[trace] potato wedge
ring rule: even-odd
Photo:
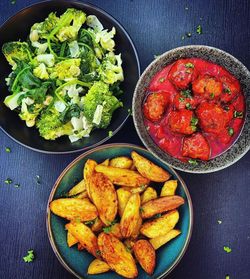
[[[83,179],[72,188],[71,189],[69,192],[69,196],[72,197],[70,196],[74,196],[81,193],[86,190],[85,182],[84,179]]]
[[[95,169],[97,171],[95,172],[100,172],[107,176],[113,183],[118,185],[132,187],[138,187],[142,185],[148,185],[150,181],[146,178],[140,175],[138,172],[127,169],[117,168],[109,166],[107,166],[97,165]]]
[[[157,193],[155,189],[151,187],[147,187],[147,189],[142,193],[141,198],[141,204],[144,204],[149,201],[157,198]]]
[[[113,270],[118,273],[118,274],[127,278],[134,278],[138,275],[138,271],[133,256],[126,249],[126,248],[122,242],[115,237],[104,233],[100,233],[98,237],[98,245],[101,252],[102,257],[107,263],[111,268]]]
[[[61,198],[63,199],[58,199],[51,202],[50,205],[50,210],[55,214],[68,220],[72,220],[87,221],[95,219],[98,215],[98,212],[96,207],[86,198],[82,199],[72,198]]]
[[[131,239],[127,239],[124,241],[124,246],[125,244],[126,248],[132,251],[132,249],[136,241],[137,240]]]
[[[161,192],[160,196],[168,196],[175,195],[176,187],[177,189],[178,181],[176,180],[169,180],[165,182],[161,190]]]
[[[131,195],[131,192],[127,190],[124,189],[124,188],[120,188],[117,190],[118,206],[118,210],[120,217],[122,217],[124,210],[129,199]]]
[[[95,167],[97,166],[97,162],[91,159],[88,159],[85,164],[84,167],[83,173],[84,177],[86,190],[88,195],[89,199],[92,200],[91,195],[90,197],[89,184],[89,180],[95,172]]]
[[[136,194],[132,194],[128,201],[121,219],[120,225],[121,227],[121,232],[122,236],[126,238],[130,237],[135,230],[137,226],[138,221],[139,223],[140,214],[139,209],[140,211],[140,196],[137,192]]]
[[[89,266],[88,269],[87,273],[91,275],[96,274],[104,273],[110,270],[110,269],[109,265],[105,262],[101,260],[97,259],[96,259],[92,261]]]
[[[156,165],[144,157],[140,155],[134,151],[132,151],[131,154],[131,156],[138,171],[142,176],[147,178],[152,181],[157,182],[163,182],[167,181],[170,177],[170,174],[166,171],[160,167]]]
[[[100,232],[105,225],[100,219],[98,216],[95,220],[94,224],[91,226],[91,230],[94,232]]]
[[[180,234],[181,234],[181,231],[179,230],[173,229],[171,230],[167,233],[164,235],[153,238],[149,240],[152,245],[153,246],[155,250],[159,248],[163,245],[170,241],[171,240],[176,237]]]
[[[145,222],[142,226],[140,230],[141,233],[149,238],[153,238],[161,236],[166,234],[175,227],[179,219],[179,214],[177,210],[174,210],[167,213],[156,219],[149,221]]]
[[[142,225],[143,220],[142,219],[140,215],[139,216],[139,217],[136,225],[131,235],[132,240],[133,239],[136,239],[138,237],[140,233],[140,229]]]
[[[121,156],[122,157],[117,157],[110,160],[110,166],[118,168],[129,169],[130,169],[133,163],[132,159],[131,159],[127,157]]]
[[[113,184],[108,177],[101,173],[94,173],[91,178],[88,179],[89,192],[93,202],[98,210],[100,220],[106,225],[109,225],[115,218],[117,213],[118,207],[117,195]]]
[[[115,224],[108,227],[103,228],[103,231],[108,234],[110,234],[114,236],[119,239],[122,239],[123,237],[121,233],[121,231],[120,224],[118,223]]]
[[[71,247],[77,243],[78,243],[78,240],[69,232],[67,232],[67,241],[68,247]]]
[[[142,206],[141,211],[141,215],[143,219],[148,218],[150,218],[157,214],[159,214],[177,208],[185,202],[183,198],[179,196],[168,196],[164,197],[161,197],[147,202],[143,205]]]
[[[139,187],[121,187],[124,188],[124,189],[129,191],[133,194],[136,193],[141,193],[145,191],[146,188],[147,190],[148,185],[142,185]]]
[[[136,258],[141,266],[145,271],[147,273],[150,275],[152,275],[154,271],[155,267],[156,260],[156,256],[154,248],[152,246],[149,241],[141,239],[136,242],[133,247],[134,254]]]
[[[101,163],[100,164],[100,165],[109,166],[109,161],[111,160],[107,159]]]
[[[88,226],[87,226],[82,223],[78,222],[72,222],[66,225],[66,229],[74,236],[87,251],[97,258],[101,257],[100,256],[98,252],[99,250],[97,242],[97,239],[95,235]]]

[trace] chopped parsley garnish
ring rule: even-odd
[[[198,164],[197,160],[193,159],[189,159],[188,162],[190,164],[194,166],[197,166]]]
[[[191,32],[187,32],[186,35],[186,36],[190,38],[192,35],[192,33]]]
[[[154,55],[154,59],[156,59],[161,55]]]
[[[187,68],[194,68],[194,64],[190,62],[188,63],[186,63],[185,66]]]
[[[190,8],[186,7],[185,6],[185,10],[188,10]]]
[[[210,99],[211,97],[213,99],[215,96],[214,92],[213,94],[212,92],[210,95]]]
[[[15,189],[16,188],[19,188],[21,186],[19,185],[21,184],[18,183],[14,184]]]
[[[184,40],[185,38],[184,34],[183,36],[182,34],[181,40]]]
[[[229,129],[228,127],[228,133],[231,137],[234,133],[234,130],[231,126]]]
[[[182,96],[186,98],[192,98],[191,90],[187,89],[188,90],[182,90],[181,92],[181,96]]]
[[[140,213],[144,212],[144,211],[143,207],[140,207],[139,209]]]
[[[231,90],[229,88],[225,88],[224,91],[226,93],[231,94]]]
[[[142,191],[148,186],[146,185],[141,185],[140,188]]]
[[[229,275],[226,275],[225,279],[230,279]]]
[[[16,4],[16,0],[11,0],[11,3],[12,5]]]
[[[154,217],[152,218],[157,219],[159,218],[163,215],[159,213],[159,214],[154,215]]]
[[[229,111],[230,110],[229,106],[224,106],[224,108],[222,108],[226,111]]]
[[[131,248],[130,248],[127,246],[125,246],[126,251],[130,253],[132,253]]]
[[[180,97],[179,100],[180,102],[184,102],[185,101],[184,98]]]
[[[199,118],[193,117],[192,116],[191,122],[191,126],[196,126],[197,125],[199,120],[197,119]]]
[[[7,184],[12,184],[13,180],[12,182],[12,179],[8,178],[4,181],[6,185]]]
[[[108,134],[109,137],[112,137],[113,136],[113,132],[111,131],[109,131]]]
[[[163,77],[159,79],[159,82],[162,83],[165,81],[165,77],[164,79]]]
[[[101,256],[101,252],[102,251],[98,250],[96,251],[96,255]]]
[[[5,149],[6,153],[10,153],[11,151],[12,150],[8,147],[5,147]]]
[[[85,225],[93,225],[95,223],[95,219],[93,220],[92,220],[84,222]]]
[[[225,252],[230,253],[231,253],[232,249],[230,247],[226,246],[223,247],[223,248]]]
[[[132,111],[129,107],[128,112],[129,113],[127,114],[132,115]]]
[[[234,115],[233,113],[234,118],[243,118],[243,112],[241,111],[234,111]]]
[[[202,29],[201,25],[198,25],[196,29],[196,33],[200,35],[201,33],[202,35]]]
[[[26,263],[30,263],[31,262],[35,259],[34,252],[33,250],[29,250],[27,253],[27,255],[23,257],[23,259]]]
[[[217,221],[219,225],[220,224],[223,222],[220,220]]]
[[[193,109],[192,108],[192,107],[190,103],[186,103],[185,107],[189,110]]]
[[[108,233],[111,231],[112,227],[113,226],[108,226],[110,227],[105,227],[103,228],[103,232]]]
[[[38,175],[36,175],[36,182],[39,186],[41,183],[41,177]]]

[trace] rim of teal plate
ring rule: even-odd
[[[154,279],[159,279],[169,275],[180,262],[188,248],[191,239],[193,228],[193,218],[194,220],[193,211],[193,207],[191,197],[188,189],[186,184],[179,174],[171,167],[166,164],[160,160],[153,154],[145,148],[134,144],[122,143],[110,143],[112,144],[107,144],[99,146],[87,151],[80,155],[69,164],[67,166],[62,172],[57,179],[55,183],[52,188],[48,201],[47,205],[46,218],[46,225],[48,237],[52,248],[57,258],[62,265],[65,269],[77,278],[82,279],[86,278],[81,276],[72,269],[68,265],[61,255],[58,251],[53,235],[51,227],[51,212],[49,206],[50,202],[54,199],[54,195],[62,180],[66,173],[78,162],[85,157],[97,151],[108,148],[115,147],[122,147],[135,148],[141,150],[150,154],[157,160],[164,164],[168,168],[169,168],[181,183],[187,198],[189,210],[189,224],[187,237],[185,242],[181,251],[175,260],[172,264],[167,270]]]

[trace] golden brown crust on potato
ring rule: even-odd
[[[99,216],[102,222],[106,225],[108,225],[114,220],[117,213],[118,208],[117,195],[113,184],[108,177],[101,173],[93,173],[92,177],[88,179],[89,181],[89,192],[93,202],[98,210]]]
[[[153,238],[149,240],[152,245],[153,246],[155,250],[159,248],[163,245],[164,245],[172,239],[176,237],[180,234],[181,234],[181,231],[179,230],[173,229],[171,230],[167,233],[164,235]]]
[[[157,193],[155,189],[151,187],[147,187],[147,189],[142,193],[141,198],[141,204],[144,204],[149,201],[157,198]]]
[[[67,232],[67,241],[68,247],[71,247],[77,243],[78,243],[78,240],[69,232]]]
[[[136,241],[136,242],[133,246],[134,255],[143,269],[150,275],[152,275],[154,271],[155,266],[156,256],[154,248],[152,246],[149,241],[141,239],[141,240]]]
[[[72,188],[71,189],[69,192],[69,196],[72,197],[70,196],[74,196],[81,193],[86,190],[85,182],[84,179],[83,179]]]
[[[118,203],[118,209],[120,217],[122,217],[124,210],[129,199],[131,195],[131,192],[123,188],[119,188],[117,191]]]
[[[85,164],[84,167],[83,172],[85,183],[86,190],[88,195],[89,199],[92,200],[89,189],[89,180],[95,172],[95,167],[97,166],[97,162],[91,159],[88,159]]]
[[[122,216],[120,224],[121,228],[121,232],[122,236],[126,238],[130,237],[135,230],[139,221],[140,215],[140,211],[139,213],[140,207],[140,196],[137,192],[137,194],[132,194],[128,201]]]
[[[98,245],[101,252],[101,254],[103,258],[107,263],[110,267],[113,270],[118,273],[118,274],[127,278],[135,278],[138,274],[137,268],[133,257],[127,250],[123,243],[120,241],[115,237],[104,233],[100,233],[98,237]]]
[[[133,151],[131,152],[131,156],[134,162],[135,166],[138,171],[142,176],[147,178],[152,181],[157,182],[162,182],[167,181],[170,177],[171,175],[166,171],[160,167],[156,165],[144,157],[138,154],[137,152]]]
[[[61,198],[63,199],[58,199],[51,202],[50,205],[50,210],[55,214],[68,220],[76,220],[76,219],[80,221],[89,221],[94,219],[98,216],[98,212],[95,206],[86,198],[82,199],[72,198]]]
[[[95,172],[100,172],[107,176],[113,183],[118,185],[132,187],[138,187],[144,185],[148,185],[150,181],[146,178],[142,176],[137,172],[132,170],[119,168],[108,166],[97,165],[95,169],[97,171]]]
[[[71,222],[65,226],[68,231],[75,237],[86,250],[94,256],[98,258],[101,257],[98,255],[99,247],[98,249],[97,239],[95,235],[88,226],[84,225],[83,223],[77,222]]]
[[[110,269],[109,265],[105,262],[101,260],[97,259],[96,259],[92,261],[89,266],[88,269],[87,273],[91,275],[96,274],[104,273],[110,270]]]
[[[161,192],[160,196],[168,196],[175,195],[175,192],[178,184],[177,180],[168,180],[170,181],[166,181],[163,186],[161,190]]]
[[[132,159],[131,159],[127,157],[121,156],[122,157],[117,157],[110,160],[110,166],[120,168],[126,169],[130,169],[133,163]]]
[[[179,196],[165,196],[167,197],[162,197],[149,201],[144,204],[143,205],[141,211],[141,215],[143,219],[150,218],[157,214],[159,214],[177,208],[185,202],[183,198]]]
[[[149,238],[154,238],[159,236],[164,235],[174,228],[177,223],[179,219],[179,214],[177,210],[174,210],[167,213],[156,219],[145,222],[142,226],[140,231],[141,233]]]
[[[100,232],[105,225],[100,219],[101,218],[97,217],[94,222],[95,223],[91,226],[91,230],[94,232]]]

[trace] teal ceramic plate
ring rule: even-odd
[[[178,179],[177,195],[182,196],[185,200],[185,204],[179,207],[180,219],[176,227],[183,232],[177,238],[171,241],[157,250],[156,255],[156,267],[153,275],[149,276],[138,266],[139,274],[137,278],[161,278],[171,272],[178,263],[184,254],[188,246],[191,237],[193,220],[193,212],[191,199],[187,188],[184,182],[178,174],[171,168],[156,158],[148,151],[143,148],[129,144],[110,144],[98,147],[86,152],[78,157],[70,164],[66,168],[58,178],[51,192],[48,203],[47,212],[47,226],[48,236],[52,247],[58,259],[64,267],[78,278],[107,279],[111,279],[122,278],[114,272],[110,272],[99,275],[88,275],[87,270],[90,262],[95,258],[86,251],[78,251],[76,246],[69,248],[67,245],[65,225],[67,221],[51,213],[49,209],[49,203],[53,200],[64,196],[75,183],[82,179],[82,173],[83,167],[87,159],[91,158],[100,163],[106,159],[119,156],[130,156],[131,151],[135,150],[137,152],[163,168],[172,174],[172,179]]]

